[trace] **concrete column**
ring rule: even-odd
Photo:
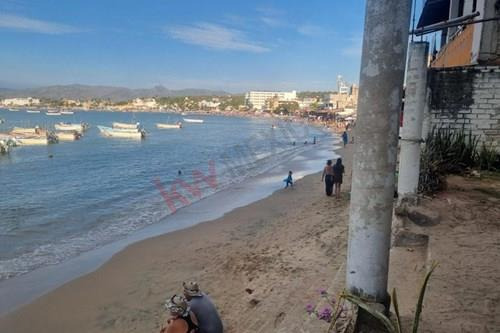
[[[401,143],[399,163],[398,190],[398,199],[402,199],[416,196],[418,188],[422,131],[427,89],[427,59],[429,46],[428,42],[412,42],[410,46],[406,85],[405,102],[403,116],[403,129],[401,133]]]
[[[367,0],[360,77],[358,112],[354,153],[350,213],[348,253],[346,279],[348,290],[356,295],[379,302],[385,302],[387,298],[387,284],[390,240],[398,136],[399,120],[409,29],[411,0]]]
[[[422,128],[422,134],[421,136],[423,140],[426,140],[431,130],[432,126],[432,119],[430,103],[431,95],[431,90],[428,86],[426,89],[426,98],[424,106],[424,112]]]

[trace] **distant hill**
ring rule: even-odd
[[[168,89],[162,86],[158,86],[148,89],[133,89],[121,87],[105,86],[93,86],[87,85],[73,84],[71,85],[59,85],[25,89],[12,89],[0,88],[0,98],[21,97],[32,97],[54,99],[60,99],[64,98],[71,99],[108,99],[114,102],[124,101],[140,97],[167,97],[190,96],[217,96],[228,95],[228,93],[223,91],[216,91],[204,89],[190,89],[174,90]]]

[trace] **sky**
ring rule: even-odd
[[[136,88],[148,88],[159,84],[171,89],[204,88],[239,93],[251,90],[336,90],[336,75],[342,75],[347,82],[358,83],[365,1],[311,0],[250,1],[238,0],[0,0],[0,87],[15,88],[63,84],[109,85]]]

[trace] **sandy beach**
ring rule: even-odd
[[[340,200],[325,195],[320,172],[306,177],[297,182],[294,188],[279,190],[269,197],[231,212],[219,219],[200,224],[194,227],[143,241],[129,246],[96,271],[71,282],[0,319],[0,332],[21,332],[157,332],[165,317],[163,303],[168,296],[181,291],[181,281],[196,279],[205,291],[211,295],[220,310],[227,332],[273,332],[285,327],[301,327],[306,318],[305,305],[318,299],[317,289],[328,287],[331,278],[345,262],[349,188],[345,188]],[[350,184],[350,150],[344,150],[339,152],[346,158],[347,175],[344,179],[345,184]]]
[[[222,316],[226,332],[326,332],[328,324],[306,314],[305,308],[308,303],[322,306],[318,290],[325,288],[336,295],[344,286],[352,148],[349,144],[338,152],[343,156],[347,170],[341,200],[325,196],[320,173],[309,175],[297,182],[293,189],[282,189],[264,199],[232,211],[221,218],[186,229],[136,243],[116,255],[96,271],[72,281],[0,319],[0,332],[158,332],[165,317],[163,302],[169,296],[180,291],[183,280],[196,280],[215,302]],[[432,197],[424,198],[417,211],[432,218],[419,226],[406,216],[400,216],[394,220],[389,287],[397,289],[403,323],[410,328],[421,280],[431,262],[437,261],[439,265],[429,283],[424,305],[421,327],[423,332],[495,332],[500,326],[500,305],[499,226],[500,180],[495,178],[484,180],[450,176],[448,189]]]

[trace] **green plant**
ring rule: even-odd
[[[457,174],[462,172],[477,165],[479,155],[477,149],[479,137],[470,133],[466,134],[464,130],[455,130],[447,128],[438,128],[434,127],[427,138],[421,154],[419,191],[425,193],[438,191],[443,187],[446,174]]]
[[[392,300],[395,316],[395,321],[391,320],[388,316],[372,307],[366,302],[359,297],[345,292],[341,296],[342,298],[347,300],[356,305],[380,321],[390,333],[403,333],[397,298],[396,290],[393,288],[392,295]],[[415,315],[413,320],[412,333],[417,333],[418,329],[426,290],[429,279],[437,265],[436,263],[433,263],[430,269],[427,273],[423,281],[416,306]]]
[[[491,143],[488,147],[485,143],[483,143],[479,152],[478,157],[478,162],[480,170],[488,170],[493,171],[497,170],[500,166],[500,156],[495,149]]]

